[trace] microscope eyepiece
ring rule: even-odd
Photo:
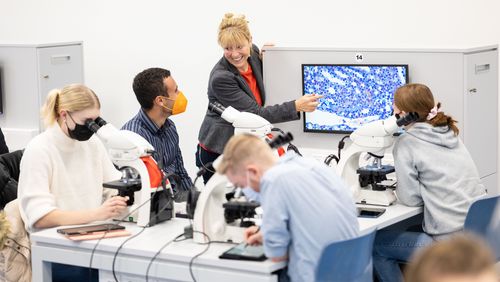
[[[95,120],[95,123],[101,127],[107,124],[107,122],[103,119],[101,117],[97,117]]]
[[[221,104],[217,102],[210,102],[208,108],[210,110],[220,115],[222,115],[222,114],[226,108]]]
[[[414,112],[409,112],[409,113],[397,119],[396,123],[399,127],[407,125],[418,120],[419,118],[419,117],[418,113]]]
[[[107,122],[100,117],[97,117],[95,120],[89,119],[88,118],[85,122],[85,126],[90,130],[95,133],[103,126],[107,124]]]
[[[293,135],[289,132],[285,133],[287,134],[282,135],[278,135],[268,142],[269,146],[274,149],[279,147],[292,141],[293,139]]]
[[[100,128],[100,127],[95,121],[91,119],[87,119],[85,122],[85,126],[91,131],[94,133],[96,133]]]

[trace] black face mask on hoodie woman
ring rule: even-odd
[[[75,128],[72,130],[68,127],[67,123],[66,123],[68,130],[69,137],[78,141],[85,141],[89,140],[94,133],[90,130],[87,126],[76,123],[68,111],[68,114],[72,120],[75,124]]]

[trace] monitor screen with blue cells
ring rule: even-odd
[[[373,121],[387,118],[392,115],[392,109],[394,90],[408,82],[408,65],[310,65],[302,64],[303,84],[303,94],[319,94],[324,96],[320,100],[316,111],[309,113],[304,113],[304,131],[311,132],[346,133],[351,132],[366,123]]]

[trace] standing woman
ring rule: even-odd
[[[285,102],[279,105],[265,106],[266,95],[263,83],[262,62],[258,48],[252,44],[252,37],[249,30],[248,23],[244,16],[237,16],[229,13],[224,16],[219,26],[218,43],[223,49],[223,57],[219,60],[210,73],[208,89],[208,96],[209,102],[217,102],[226,107],[230,106],[242,112],[250,112],[258,115],[272,123],[276,123],[300,119],[300,112],[311,112],[315,110],[318,104],[319,95],[305,95],[296,100]],[[234,129],[231,124],[221,118],[217,113],[208,110],[199,131],[199,142],[196,155],[196,165],[201,168],[207,163],[214,161],[223,151],[225,144],[234,133]],[[209,172],[204,175],[205,184],[213,174]]]
[[[409,206],[424,206],[423,230],[419,232],[388,230],[382,230],[377,232],[374,246],[373,261],[375,273],[381,282],[392,281],[402,281],[403,277],[398,262],[407,262],[415,250],[431,244],[436,240],[446,238],[452,234],[462,231],[468,209],[473,202],[486,194],[485,188],[479,178],[477,169],[468,151],[458,136],[458,129],[453,118],[440,111],[441,103],[435,104],[433,94],[427,86],[420,84],[408,84],[397,89],[394,96],[394,111],[396,115],[404,115],[411,112],[417,112],[420,119],[406,127],[405,133],[398,137],[394,145],[393,152],[397,181],[396,193],[400,202]]]
[[[26,228],[30,232],[42,229],[64,225],[82,224],[115,218],[126,210],[126,198],[117,196],[105,199],[103,183],[121,178],[121,174],[113,165],[107,154],[103,145],[84,124],[87,119],[95,120],[100,114],[100,103],[95,93],[84,85],[74,84],[58,90],[51,91],[48,96],[42,112],[47,128],[44,132],[34,138],[27,146],[21,160],[18,188],[19,209]],[[88,281],[88,268],[83,268],[53,264],[53,281]]]

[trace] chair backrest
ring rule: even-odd
[[[3,154],[0,155],[0,167],[6,175],[7,175],[18,182],[20,171],[20,163],[24,150],[17,150],[12,152]]]
[[[500,259],[500,225],[496,221],[500,220],[495,214],[499,204],[500,196],[494,196],[490,197],[482,198],[474,202],[470,207],[465,220],[464,229],[466,231],[472,232],[481,237],[492,247],[497,260]]]
[[[316,282],[354,281],[364,282],[373,280],[372,251],[376,230],[375,228],[366,234],[353,239],[332,243],[323,250],[320,260],[316,269]]]
[[[19,150],[13,152],[0,155],[0,209],[3,209],[6,204],[11,201],[17,198],[17,186],[20,170],[20,162],[23,154],[23,150]]]

